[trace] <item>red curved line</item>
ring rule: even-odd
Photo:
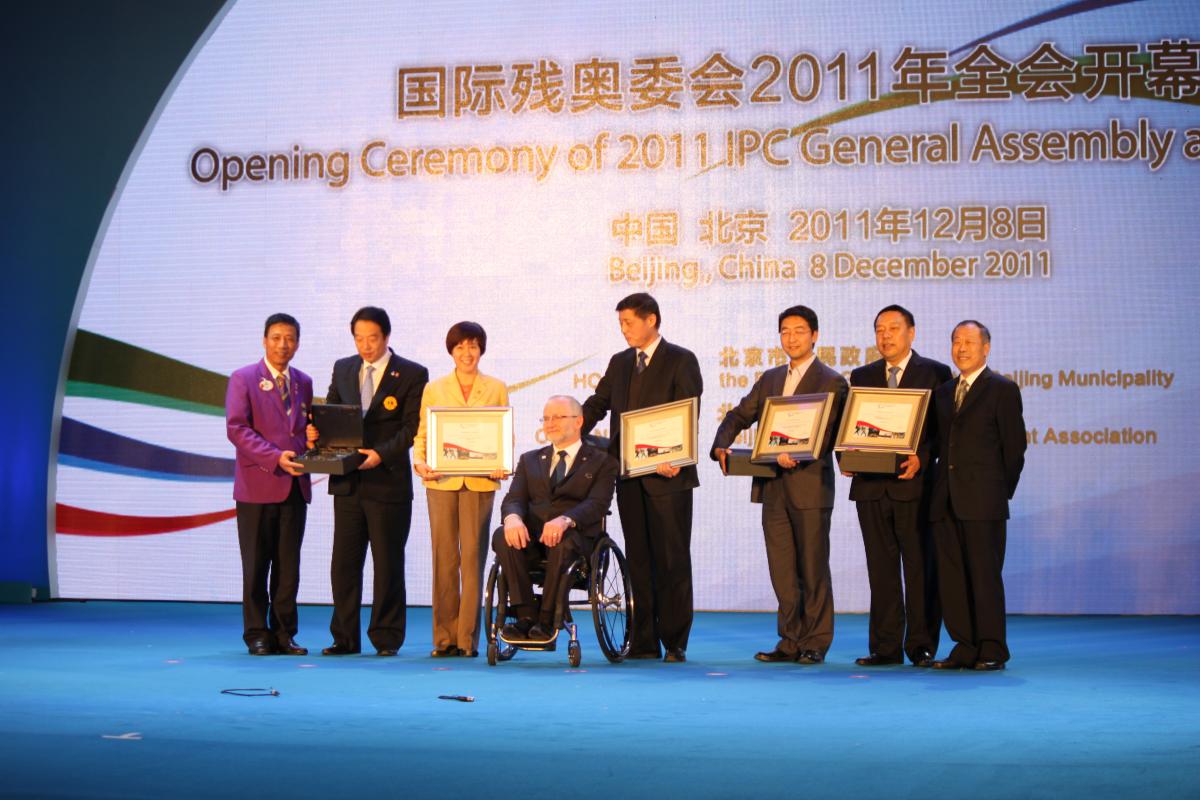
[[[56,529],[59,534],[94,536],[136,536],[166,533],[197,528],[234,518],[236,514],[236,508],[204,514],[183,516],[133,516],[107,513],[56,503]]]

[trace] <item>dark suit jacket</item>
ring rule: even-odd
[[[805,462],[790,470],[780,470],[780,476],[775,479],[753,478],[751,498],[752,502],[762,502],[762,489],[768,480],[783,480],[788,499],[796,508],[807,509],[833,508],[834,502],[834,473],[831,449],[835,438],[848,388],[847,382],[842,375],[815,359],[794,391],[798,395],[831,391],[834,395],[834,405],[820,450],[823,454],[817,461]],[[780,366],[766,371],[737,406],[728,412],[717,431],[710,454],[715,460],[715,448],[729,448],[739,432],[760,421],[767,398],[782,395],[788,367]]]
[[[599,535],[602,521],[609,510],[619,469],[618,462],[601,449],[583,443],[569,471],[556,489],[550,489],[549,472],[554,447],[548,446],[526,452],[520,457],[512,484],[502,502],[501,520],[512,512],[522,517],[532,536],[538,537],[545,522],[561,515],[574,520],[577,529],[586,536]]]
[[[1009,517],[1008,501],[1013,496],[1023,467],[1026,439],[1020,391],[1015,383],[985,367],[970,387],[959,412],[954,411],[954,396],[960,379],[950,380],[936,391],[939,463],[931,505],[931,520],[944,520],[952,501],[954,514],[961,520],[1001,520]]]
[[[853,501],[880,500],[885,494],[893,499],[909,501],[918,499],[927,483],[931,488],[935,470],[933,466],[936,438],[936,414],[933,409],[934,400],[931,396],[921,440],[918,444],[918,454],[922,470],[911,480],[900,480],[893,476],[865,474],[856,474],[852,480],[849,497]],[[914,351],[901,377],[899,388],[935,390],[953,377],[950,367],[940,362],[922,357]],[[887,388],[887,364],[883,358],[852,371],[849,385],[856,387]]]
[[[398,356],[393,352],[383,375],[379,378],[370,408],[364,418],[364,448],[377,450],[383,462],[371,470],[356,470],[344,476],[330,475],[329,490],[330,495],[347,496],[356,493],[365,498],[387,502],[411,501],[413,494],[410,460],[410,449],[418,428],[420,403],[423,389],[428,380],[428,373],[425,367]],[[362,364],[362,357],[356,355],[336,361],[326,401],[330,403],[358,404],[360,400],[359,372]]]
[[[609,453],[620,463],[620,416],[624,412],[694,397],[699,401],[703,387],[698,361],[692,352],[662,339],[641,378],[641,397],[636,405],[630,405],[630,383],[636,368],[636,348],[629,348],[613,355],[594,393],[584,404],[584,434],[588,433],[605,414],[611,411]],[[639,478],[648,494],[659,495],[696,488],[699,484],[696,466],[686,466],[672,480],[653,473]]]

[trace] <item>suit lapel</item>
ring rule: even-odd
[[[985,382],[990,379],[991,372],[989,368],[985,367],[983,371],[977,376],[975,380],[969,387],[961,407],[955,413],[960,414],[976,402],[983,392],[986,386]],[[957,392],[957,381],[954,388]],[[959,380],[963,380],[960,375]]]
[[[799,395],[812,393],[816,391],[821,381],[822,365],[819,359],[814,359],[798,384],[794,394]]]
[[[393,352],[383,370],[383,374],[375,377],[377,378],[369,413],[380,407],[385,397],[393,390],[398,378],[398,370],[394,363],[396,357]]]
[[[271,384],[270,393],[274,396],[273,405],[278,411],[281,416],[290,423],[291,419],[287,412],[283,403],[283,399],[277,384],[274,379],[264,361],[260,361],[258,372],[260,379],[260,388],[262,387],[261,381],[264,380]],[[293,402],[293,411],[295,411],[295,402]]]
[[[549,487],[549,479],[553,453],[553,446],[547,446],[533,453],[536,463],[536,468],[531,467],[531,471],[536,475],[537,480]]]

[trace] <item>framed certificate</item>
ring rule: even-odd
[[[696,465],[698,401],[695,397],[687,399],[622,413],[620,422],[621,448],[621,473],[623,477],[634,477],[655,471],[661,463],[677,467]]]
[[[426,461],[430,468],[445,475],[476,476],[487,476],[499,469],[511,473],[514,469],[514,445],[512,407],[429,407],[427,411],[426,427],[428,431]]]
[[[779,455],[786,454],[797,461],[811,461],[821,458],[820,449],[823,443],[833,403],[833,393],[816,393],[812,394],[783,396],[767,398],[759,421],[751,459],[753,463],[775,463]]]
[[[850,387],[840,429],[834,449],[841,454],[841,468],[848,472],[896,473],[904,457],[915,454],[922,434],[931,394],[930,389],[915,389]]]

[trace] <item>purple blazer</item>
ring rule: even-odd
[[[278,458],[285,449],[299,454],[306,450],[305,429],[313,395],[312,381],[309,376],[291,367],[291,416],[285,413],[283,399],[264,360],[234,371],[229,380],[225,402],[227,435],[236,450],[233,496],[236,501],[256,503],[284,502],[291,490],[292,477],[278,466]],[[305,474],[299,478],[301,491],[306,502],[311,501],[311,478]]]

